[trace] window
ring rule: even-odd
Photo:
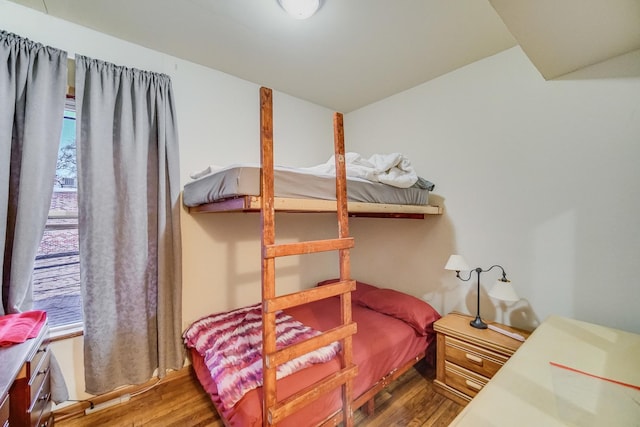
[[[53,331],[81,326],[83,320],[80,287],[77,188],[77,172],[75,130],[75,104],[73,98],[68,98],[66,106],[59,146],[56,175],[53,183],[53,195],[44,234],[36,256],[34,271],[34,283],[33,296],[35,309],[47,311],[49,322]]]

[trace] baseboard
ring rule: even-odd
[[[177,380],[190,375],[192,370],[191,366],[186,366],[177,371],[169,371],[166,376],[160,380],[156,377],[142,384],[133,386],[127,386],[121,387],[113,391],[62,407],[53,412],[54,418],[54,422],[59,422],[65,420],[78,418],[85,415],[85,410],[93,405],[98,405],[121,397],[125,395],[133,395],[153,388],[158,385]]]

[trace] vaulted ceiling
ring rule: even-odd
[[[348,112],[407,89],[466,65],[519,44],[544,78],[553,79],[573,71],[640,48],[640,0],[322,0],[319,12],[307,21],[295,20],[286,15],[274,0],[14,0],[18,3],[62,19],[251,81],[338,111]]]

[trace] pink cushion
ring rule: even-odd
[[[363,295],[368,292],[372,290],[381,289],[375,286],[362,282],[356,281],[356,289],[351,294],[352,300],[352,304],[356,303],[360,304],[360,300]],[[316,286],[321,286],[337,282],[339,281],[339,278],[333,278],[335,279],[330,279],[318,282]]]
[[[359,299],[359,304],[374,310],[396,318],[402,320],[414,328],[418,334],[425,336],[429,333],[433,332],[433,323],[441,317],[439,313],[425,301],[410,295],[391,289],[378,288],[364,293]]]

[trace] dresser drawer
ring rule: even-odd
[[[445,362],[445,384],[461,392],[470,397],[474,397],[486,384],[489,380],[488,378],[449,362]]]
[[[32,405],[29,411],[30,417],[30,427],[41,427],[47,420],[51,411],[52,406],[49,373],[48,371],[44,376],[43,381],[41,381],[41,386],[37,391],[36,399],[32,403]]]
[[[9,415],[9,395],[6,395],[1,398],[0,399],[0,426],[3,427],[7,425],[8,425]]]
[[[48,354],[49,339],[48,336],[48,328],[45,324],[44,338],[39,344],[35,352],[26,360],[27,378],[29,378],[29,382],[32,382],[35,377],[38,373],[41,364]]]
[[[491,351],[457,339],[446,335],[445,340],[445,360],[465,368],[481,375],[490,379],[500,369],[509,358]]]
[[[37,365],[33,365],[33,370],[29,384],[30,392],[30,407],[32,407],[39,396],[39,392],[42,387],[43,383],[48,376],[50,363],[50,352],[47,348],[43,354],[38,360],[39,363]]]
[[[51,402],[51,382],[49,379],[49,373],[47,372],[42,383],[31,408],[29,408],[29,412],[31,423],[30,422],[31,427],[41,426],[40,420],[46,420],[51,412],[52,403]]]

